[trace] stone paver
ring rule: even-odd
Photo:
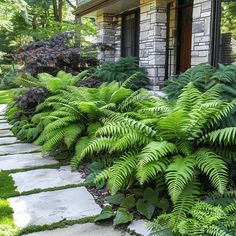
[[[0,113],[4,113],[5,108],[6,110],[7,105],[5,104],[0,104]]]
[[[14,211],[14,220],[16,224],[19,228],[23,228],[32,225],[42,225],[55,223],[64,220],[78,220],[83,218],[98,215],[102,209],[95,202],[92,196],[85,187],[79,187],[77,188],[73,188],[60,190],[56,191],[44,192],[36,194],[25,196],[16,197],[8,199],[11,206]],[[25,181],[30,181],[29,179]]]
[[[0,137],[0,145],[9,144],[13,144],[19,142],[15,137]]]
[[[0,130],[0,138],[3,137],[7,137],[14,136],[14,134],[9,130]]]
[[[12,126],[7,123],[0,123],[0,129],[5,130],[6,129],[10,129]]]
[[[6,123],[8,122],[4,119],[1,119],[1,116],[0,119],[0,123]]]
[[[103,226],[90,223],[88,223],[84,224],[75,225],[62,229],[57,229],[50,231],[39,232],[26,235],[24,236],[129,236],[129,234],[123,231],[118,230],[113,228],[113,226],[106,226],[108,225]]]
[[[16,143],[18,144],[14,144],[8,145],[0,146],[0,156],[3,155],[8,155],[6,154],[12,155],[10,154],[31,153],[36,151],[40,151],[40,146],[35,145],[26,143]]]
[[[53,158],[43,158],[41,153],[30,153],[28,154],[20,154],[10,155],[0,156],[0,171],[3,170],[23,169],[28,168],[44,166],[58,163],[57,161],[52,159]],[[26,180],[27,182],[31,182],[32,180],[32,178]],[[1,146],[0,148],[1,150]]]
[[[148,229],[145,224],[147,223],[143,220],[135,220],[137,221],[133,221],[128,227],[128,230],[137,234],[141,236],[147,236],[151,235],[151,230]]]
[[[71,172],[71,170],[70,166],[65,166],[58,169],[41,169],[24,172],[22,172],[16,173],[11,175],[14,181],[15,181],[15,185],[17,188],[16,190],[21,193],[21,192],[30,191],[36,189],[44,189],[56,187],[64,186],[72,184],[79,184],[84,182],[84,180],[81,175],[80,173],[75,172]]]

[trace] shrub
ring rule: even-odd
[[[82,57],[81,53],[82,53],[80,48],[74,46],[70,47],[70,40],[77,36],[73,33],[68,32],[59,34],[52,38],[51,42],[35,42],[25,46],[21,47],[18,51],[13,57],[15,59],[20,63],[22,63],[25,65],[23,71],[27,72],[33,76],[37,76],[37,74],[45,72],[50,74],[55,75],[60,71],[63,70],[70,73],[77,74],[82,71],[92,66],[97,66],[98,62],[96,58],[96,54],[90,52],[88,53],[84,52]]]
[[[200,91],[204,92],[216,86],[220,91],[220,98],[224,100],[229,102],[235,99],[236,95],[236,65],[232,64],[233,65],[221,65],[216,69],[211,67],[207,65],[199,65],[188,70],[186,72],[176,76],[167,81],[166,80],[166,85],[163,90],[167,94],[169,99],[176,99],[180,95],[183,88],[190,82],[194,84]],[[236,109],[233,109],[229,116],[222,121],[219,126],[236,126],[236,119],[234,118],[236,114]]]
[[[148,84],[148,80],[147,73],[144,68],[139,67],[138,62],[135,58],[129,57],[125,57],[127,58],[121,58],[117,61],[116,62],[110,61],[106,62],[95,72],[95,76],[96,76],[103,81],[107,82],[116,81],[123,82],[131,76],[136,73],[137,73],[136,77],[129,86],[131,88],[135,90],[144,87]]]
[[[184,90],[178,99],[174,104],[158,97],[155,106],[148,108],[141,109],[138,114],[130,113],[135,119],[125,117],[122,115],[118,118],[105,122],[105,126],[99,129],[96,133],[97,138],[91,142],[87,148],[81,154],[81,158],[102,155],[107,152],[114,157],[113,165],[99,174],[96,178],[96,182],[108,179],[108,186],[112,194],[116,193],[120,189],[129,187],[138,182],[142,185],[151,181],[161,179],[160,175],[164,176],[169,194],[174,204],[184,197],[187,190],[190,186],[194,193],[199,193],[200,186],[197,183],[200,173],[207,176],[213,188],[217,189],[220,193],[224,192],[228,182],[227,163],[222,159],[229,160],[229,152],[235,153],[232,149],[235,143],[235,136],[236,128],[232,127],[221,129],[216,128],[217,122],[227,115],[235,105],[235,101],[228,103],[218,99],[219,94],[217,90],[211,89],[203,94],[190,83]],[[201,178],[201,189],[204,189],[204,178]],[[185,204],[190,204],[194,203],[190,200],[185,200]]]

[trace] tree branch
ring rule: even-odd
[[[76,6],[73,4],[72,4],[70,0],[66,0],[67,3],[74,9],[76,9]]]

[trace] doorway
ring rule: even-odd
[[[193,12],[193,1],[185,0],[181,1],[179,1],[178,12],[178,24],[177,29],[178,33],[177,46],[177,73],[184,72],[191,67],[191,59],[192,39],[192,22],[193,16],[192,18]]]

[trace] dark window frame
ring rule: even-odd
[[[135,14],[135,53],[134,57],[138,59],[139,59],[139,52],[140,34],[140,8],[136,8],[136,9],[123,13],[121,17],[122,21],[121,26],[121,57],[125,57],[125,54],[124,49],[125,51],[124,44],[124,34],[125,26],[124,28],[125,17],[132,14]]]

